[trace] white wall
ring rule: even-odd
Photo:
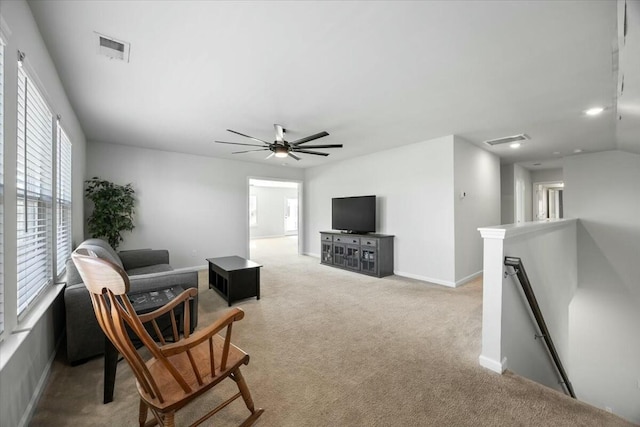
[[[532,181],[530,171],[520,165],[515,164],[501,166],[501,176],[500,180],[501,186],[501,223],[504,224],[518,223],[518,213],[521,212],[523,222],[531,221],[533,216],[532,213]]]
[[[504,277],[503,272],[513,273],[513,269],[504,267],[504,256],[517,257],[521,259],[562,362],[571,377],[570,369],[569,306],[577,286],[577,263],[576,220],[558,220],[547,222],[531,222],[480,229],[484,240],[484,249],[483,320],[481,365],[498,372],[507,369],[555,389],[562,390],[554,367],[542,340],[534,338],[539,332],[522,291],[519,280],[512,276]]]
[[[515,222],[527,222],[532,221],[533,214],[532,211],[532,185],[531,174],[529,170],[517,164],[514,167],[514,216]],[[518,218],[520,214],[522,218]]]
[[[378,199],[377,214],[377,229],[379,233],[395,235],[394,250],[394,266],[395,274],[455,287],[482,271],[482,242],[475,229],[481,226],[494,225],[500,222],[500,173],[498,158],[458,137],[447,136],[440,138],[404,146],[324,166],[307,169],[305,175],[305,253],[318,255],[320,245],[319,231],[331,230],[331,198],[336,197],[366,195],[376,195]],[[463,198],[458,197],[463,191],[468,195]]]
[[[454,141],[454,193],[455,229],[455,278],[457,285],[477,275],[482,271],[483,249],[482,238],[476,230],[480,227],[500,224],[500,166],[498,157],[455,136]]]
[[[85,136],[72,109],[51,59],[26,2],[22,1],[3,1],[0,10],[3,36],[5,40],[4,90],[4,246],[5,332],[5,339],[0,345],[0,386],[0,425],[15,426],[28,420],[30,413],[48,373],[50,360],[55,350],[55,344],[62,331],[59,309],[62,300],[52,295],[47,305],[31,311],[42,316],[38,319],[33,318],[36,314],[27,317],[21,324],[17,324],[16,306],[8,302],[17,300],[16,279],[16,205],[14,201],[16,197],[16,168],[17,110],[17,49],[26,53],[25,67],[47,100],[54,114],[61,114],[61,123],[73,144],[73,242],[78,243],[83,237],[83,188],[85,157]],[[17,327],[25,331],[11,335],[7,333]],[[23,326],[28,320],[29,326]],[[12,352],[7,351],[13,345]]]
[[[112,144],[89,142],[87,153],[87,177],[97,176],[121,184],[131,183],[136,193],[136,209],[133,232],[124,234],[125,240],[118,249],[151,248],[169,249],[171,262],[174,267],[198,266],[206,264],[205,258],[234,255],[248,257],[248,177],[302,180],[303,170],[270,165],[205,157]]]
[[[455,281],[454,244],[453,165],[453,136],[448,136],[432,140],[404,146],[306,170],[304,206],[306,216],[304,252],[316,255],[320,252],[320,231],[331,229],[331,199],[335,197],[377,195],[377,232],[395,235],[394,250],[394,267],[397,274],[443,284],[452,285]]]
[[[565,159],[564,168],[565,196],[565,213],[567,217],[579,218],[578,233],[578,290],[570,308],[571,360],[571,373],[578,398],[601,408],[611,407],[614,412],[636,423],[640,423],[640,389],[637,384],[640,377],[640,264],[638,260],[640,243],[640,155],[617,151],[577,155]]]
[[[534,170],[530,172],[531,176],[531,182],[533,183],[548,182],[552,182],[563,181],[563,168],[555,168],[553,169]]]
[[[262,187],[258,186],[250,186],[250,194],[256,196],[257,206],[257,225],[251,227],[250,232],[251,238],[284,236],[285,232],[284,228],[285,200],[288,198],[298,198],[298,189],[294,188]]]
[[[549,330],[565,370],[569,370],[569,326],[569,306],[577,285],[576,223],[571,221],[567,226],[532,233],[524,237],[505,240],[505,256],[513,256],[521,258]],[[543,340],[534,338],[534,334],[538,333],[518,280],[514,277],[510,277],[505,280],[503,295],[503,353],[507,360],[508,368],[514,372],[558,390],[563,390],[559,383],[560,379],[547,353]]]
[[[515,205],[514,182],[514,164],[502,165],[500,169],[501,179],[500,177],[501,189],[501,224],[510,224],[515,223],[515,210],[514,212]]]

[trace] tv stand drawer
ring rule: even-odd
[[[334,242],[349,244],[354,244],[359,245],[361,241],[359,237],[341,236],[334,236],[333,239]]]
[[[361,238],[361,245],[365,246],[376,247],[378,246],[378,240],[376,239]]]

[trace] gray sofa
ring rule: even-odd
[[[145,249],[126,251],[116,253],[108,243],[100,239],[88,239],[81,243],[78,247],[92,250],[99,257],[108,260],[124,269],[130,277],[130,292],[136,292],[163,289],[173,286],[179,285],[186,289],[192,287],[198,289],[198,276],[196,271],[174,271],[169,264],[169,254],[167,250],[157,250]],[[77,364],[91,357],[104,353],[104,341],[105,337],[96,320],[89,294],[73,262],[69,260],[66,265],[67,273],[65,290],[64,294],[66,318],[67,352],[68,361],[72,364]],[[192,303],[191,330],[197,325],[197,295]]]

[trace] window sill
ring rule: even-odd
[[[28,336],[31,330],[48,310],[59,294],[63,291],[65,284],[53,284],[40,297],[37,303],[31,308],[27,314],[18,324],[14,330],[10,333],[5,335],[3,340],[0,344],[0,372],[15,353]]]

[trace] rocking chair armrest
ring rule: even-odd
[[[141,322],[144,323],[151,321],[168,312],[180,304],[181,304],[196,296],[198,292],[196,288],[188,288],[181,293],[175,298],[163,306],[151,312],[144,314],[138,316]]]
[[[189,337],[181,340],[178,342],[165,345],[158,349],[167,357],[182,353],[196,346],[209,339],[220,331],[234,322],[240,320],[244,317],[244,311],[239,308],[234,308],[219,318],[213,323],[207,327],[194,333]]]

